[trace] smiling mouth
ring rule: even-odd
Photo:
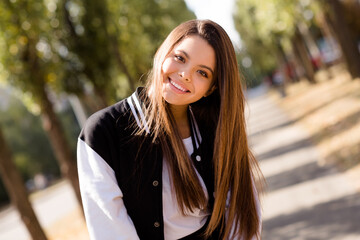
[[[190,91],[182,87],[173,81],[172,82],[171,78],[168,78],[170,84],[177,89],[183,92],[190,92]]]

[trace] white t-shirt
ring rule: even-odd
[[[169,240],[178,239],[186,236],[196,231],[202,227],[205,223],[210,213],[205,209],[195,209],[194,212],[187,212],[185,216],[181,214],[176,198],[175,192],[172,186],[167,162],[164,158],[163,162],[162,181],[163,185],[162,190],[163,206],[163,210],[164,230],[165,240]],[[182,140],[189,155],[193,154],[193,147],[191,137]],[[208,196],[205,184],[203,180],[199,174],[196,169],[195,169],[201,184],[208,199]]]

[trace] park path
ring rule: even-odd
[[[62,181],[48,188],[31,196],[31,201],[36,214],[42,227],[47,228],[51,226],[61,219],[67,216],[72,212],[78,210],[78,203],[74,193],[70,185],[67,181]],[[0,212],[0,240],[29,240],[30,236],[17,211],[13,206],[10,206]]]
[[[293,123],[283,110],[279,108],[266,91],[265,86],[248,92],[248,107],[247,111],[248,129],[250,136],[250,142],[267,182],[267,191],[263,198],[263,240],[272,240],[360,240],[360,194],[357,187],[345,174],[338,172],[336,168],[331,166],[319,166],[319,154],[312,144],[306,131]]]

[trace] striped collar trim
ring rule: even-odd
[[[147,134],[150,134],[150,131],[147,123],[145,117],[143,110],[140,104],[140,102],[138,96],[136,92],[135,91],[132,95],[127,98],[127,101],[130,107],[137,124],[140,128],[144,128]]]
[[[139,97],[136,91],[131,95],[126,100],[128,103],[135,119],[138,126],[142,129],[144,128],[147,134],[150,134],[150,130],[145,117],[144,112],[141,106]],[[202,142],[201,136],[196,120],[192,111],[191,106],[189,109],[191,114],[190,115],[194,124],[194,131],[197,136],[198,137],[194,139],[199,139],[200,142],[196,141],[197,148],[199,147],[201,140]]]

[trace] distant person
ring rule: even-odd
[[[261,175],[258,164],[248,146],[244,113],[244,98],[233,45],[225,31],[217,24],[208,20],[193,20],[184,23],[175,28],[162,44],[155,55],[153,68],[148,80],[146,87],[137,89],[130,97],[96,113],[89,118],[78,139],[78,166],[81,192],[87,225],[91,238],[100,240],[113,239],[149,240],[174,239],[260,239],[261,217],[258,195],[254,182],[255,175]]]
[[[281,96],[282,97],[286,97],[285,84],[285,76],[283,71],[281,70],[283,69],[277,69],[274,74],[273,77],[273,82],[275,87],[279,92]]]

